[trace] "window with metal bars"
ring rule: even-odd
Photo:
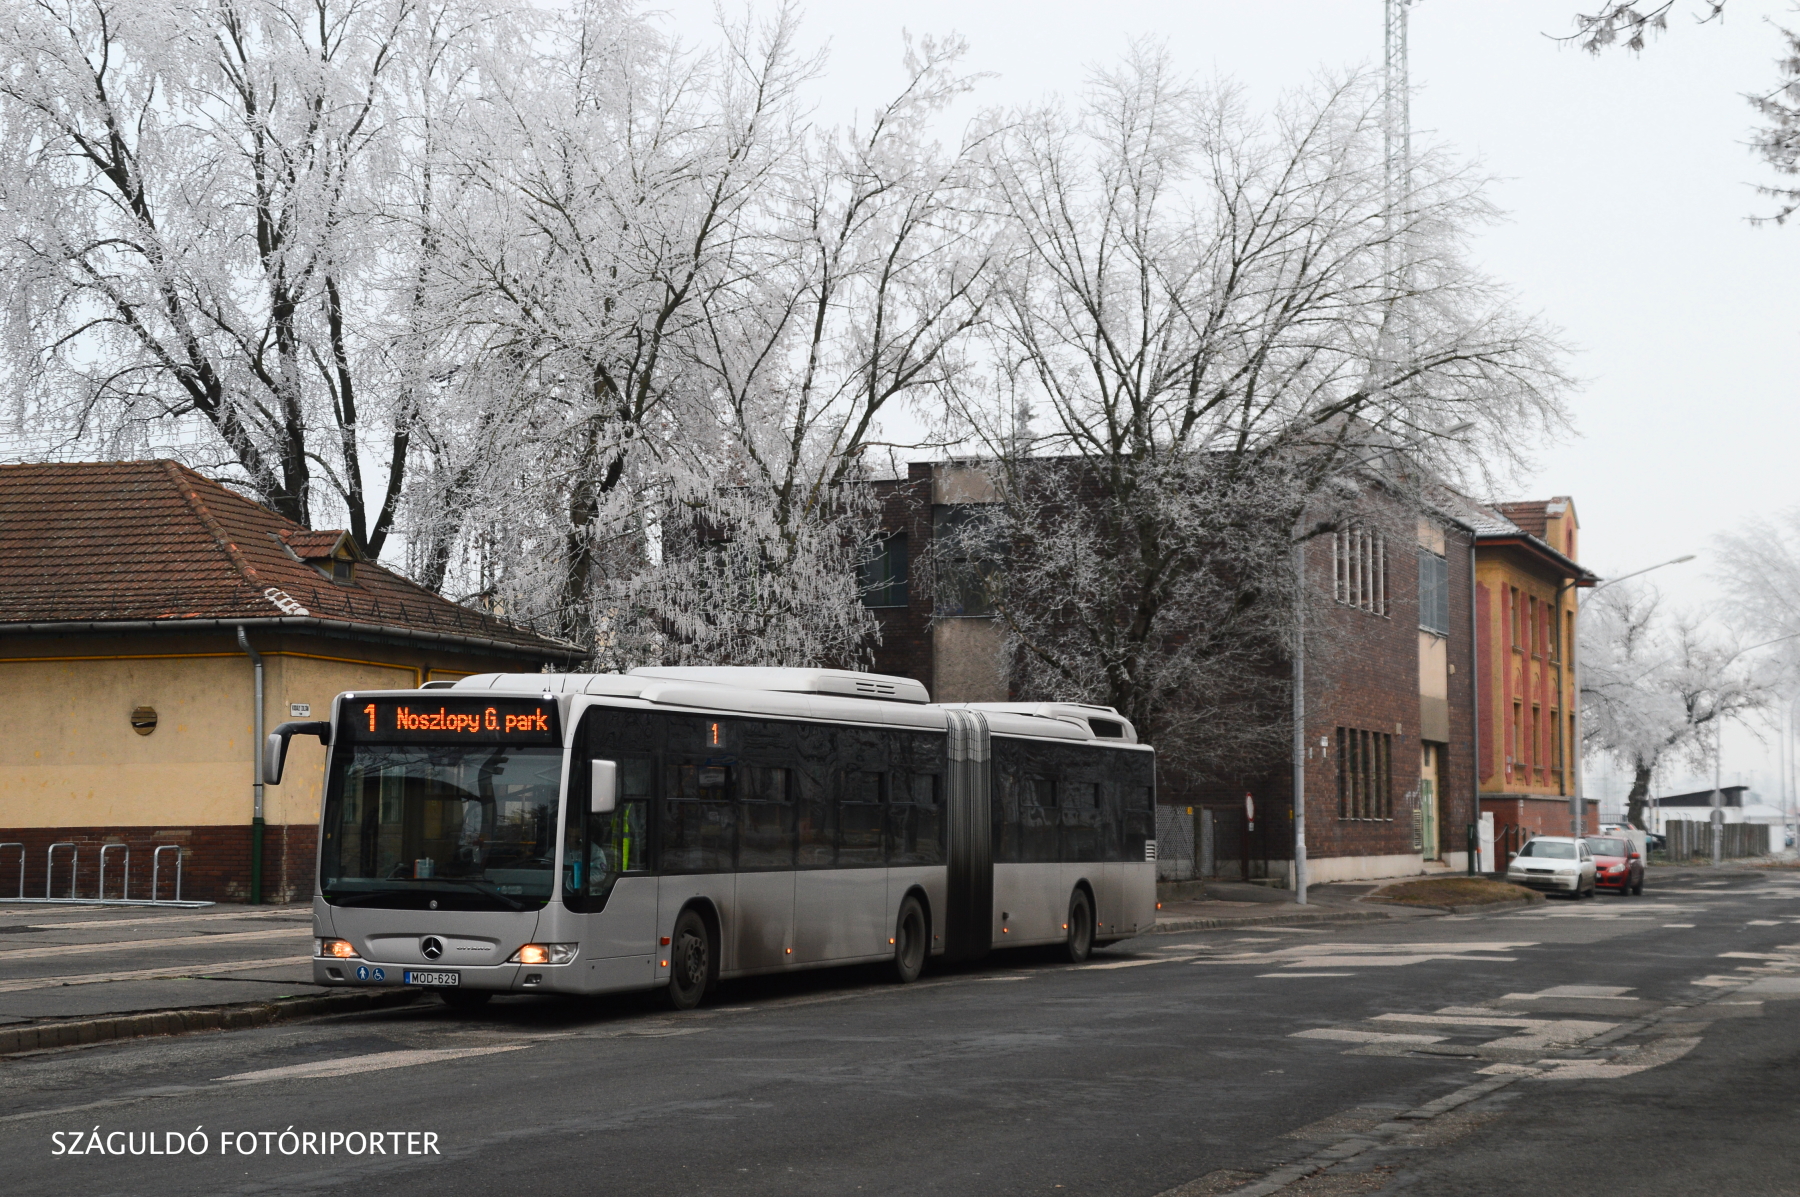
[[[1385,537],[1379,532],[1352,526],[1333,535],[1333,562],[1334,596],[1338,602],[1377,615],[1389,615],[1387,552]]]
[[[1393,819],[1392,734],[1339,726],[1336,730],[1338,812],[1340,819],[1371,820]]]

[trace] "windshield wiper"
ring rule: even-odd
[[[457,878],[439,877],[432,880],[446,883],[466,885],[509,906],[515,912],[527,909],[526,905],[501,892],[489,882],[466,878]]]
[[[426,890],[387,889],[374,891],[363,891],[338,894],[326,891],[325,896],[332,904],[342,907],[351,907],[377,904],[395,897],[420,898],[432,891]],[[526,905],[499,891],[489,883],[467,879],[453,878],[432,878],[435,882],[467,885],[505,905],[510,911],[521,912],[528,909]]]

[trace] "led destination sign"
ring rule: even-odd
[[[389,698],[345,703],[345,719],[357,739],[390,742],[469,742],[553,745],[561,744],[555,703],[506,699],[444,701],[434,697],[428,701]]]

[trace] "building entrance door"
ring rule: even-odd
[[[1438,860],[1441,855],[1439,844],[1438,778],[1440,753],[1437,745],[1427,742],[1422,745],[1421,775],[1419,794],[1421,827],[1422,857],[1426,860]]]

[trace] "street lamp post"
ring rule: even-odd
[[[1573,732],[1567,751],[1574,763],[1570,803],[1571,833],[1573,838],[1579,840],[1584,835],[1585,815],[1584,770],[1580,755],[1581,709],[1579,631],[1580,602],[1574,605],[1575,624],[1571,656],[1571,673]],[[1695,559],[1694,553],[1682,556],[1634,571],[1605,581],[1592,588],[1590,593],[1595,593],[1617,583],[1667,566],[1689,562]],[[1564,590],[1574,583],[1564,583]]]

